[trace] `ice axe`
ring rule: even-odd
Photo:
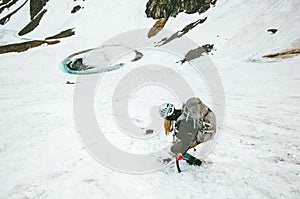
[[[183,160],[183,156],[182,153],[178,153],[176,156],[176,165],[178,173],[181,173],[181,170],[179,164],[179,160]]]

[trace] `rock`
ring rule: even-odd
[[[184,12],[188,14],[197,13],[195,12],[202,13],[209,9],[211,4],[214,5],[216,2],[216,0],[149,0],[146,5],[146,9],[145,12],[147,16],[152,18],[155,19],[174,17],[176,17],[180,12]]]
[[[213,44],[208,44],[201,46],[195,49],[188,51],[188,53],[186,54],[184,59],[180,61],[182,65],[185,61],[190,61],[197,58],[201,56],[203,56],[204,53],[208,53],[212,51],[214,46]]]
[[[153,134],[154,131],[151,129],[147,129],[146,131],[146,135],[151,134]]]
[[[43,44],[53,45],[58,43],[61,41],[57,40],[52,41],[38,40],[32,40],[34,41],[29,41],[25,42],[12,44],[1,46],[0,47],[0,54],[2,54],[12,52],[22,52],[26,51],[31,48],[37,47]]]
[[[47,37],[45,40],[57,39],[62,38],[69,37],[75,34],[75,31],[73,29],[69,29],[64,31],[63,31],[53,36]]]
[[[66,84],[76,84],[73,82],[67,81]]]
[[[1,19],[0,20],[0,24],[3,25],[7,23],[10,19],[11,15],[12,16],[19,11],[22,7],[26,5],[27,1],[26,1],[16,9]],[[15,1],[12,1],[4,6],[3,5],[0,9],[0,13],[5,9],[9,9],[9,7],[13,5],[15,3],[16,3],[17,0],[13,0]]]
[[[198,24],[202,24],[203,23],[206,21],[207,17],[203,18],[205,19],[198,19],[198,20],[194,22],[189,24],[182,29],[183,30],[178,31],[172,35],[168,38],[165,38],[160,41],[156,44],[156,46],[160,46],[164,45],[177,38],[180,38],[181,37],[197,26]]]
[[[279,30],[277,29],[268,29],[267,31],[272,33],[273,34],[274,34]]]
[[[135,54],[135,57],[130,61],[133,62],[140,60],[143,56],[143,55],[140,51],[134,50]]]
[[[18,34],[20,36],[22,36],[34,30],[39,24],[42,18],[47,11],[45,8],[41,13],[40,13],[23,28]]]
[[[74,7],[71,12],[72,14],[77,12],[77,11],[81,9],[81,7],[82,6],[78,5]]]
[[[292,49],[284,51],[277,53],[265,55],[264,54],[263,58],[288,58],[293,56],[298,55],[300,54],[300,48],[296,49]]]
[[[149,38],[156,35],[159,31],[161,31],[165,25],[168,19],[169,18],[160,18],[162,19],[158,19],[148,33],[148,38]]]
[[[0,0],[0,13],[2,13],[2,11],[6,9],[10,9],[10,7],[17,3],[18,0],[4,0],[2,1]]]
[[[46,2],[49,0],[30,0],[30,12],[31,20],[39,13],[46,4]]]

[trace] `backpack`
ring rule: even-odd
[[[193,141],[196,137],[198,135],[198,131],[201,131],[203,128],[203,120],[205,116],[204,114],[207,113],[208,107],[198,98],[194,97],[189,99],[183,104],[182,109],[182,113],[180,117],[176,121],[179,125],[178,132],[176,136],[180,139],[182,140],[186,140]],[[188,135],[189,138],[187,138],[187,133]]]
[[[192,98],[188,99],[186,103],[182,105],[182,115],[177,119],[181,120],[183,119],[190,120],[188,119],[196,120],[199,124],[200,120],[203,120],[204,116],[204,114],[207,112],[208,108],[199,98],[193,97],[195,98]]]

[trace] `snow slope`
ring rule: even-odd
[[[165,28],[176,31],[200,18],[208,17],[206,22],[197,26],[186,35],[200,45],[209,43],[214,44],[216,49],[210,57],[222,79],[226,100],[226,118],[219,131],[221,135],[212,153],[202,158],[207,162],[202,167],[193,167],[182,163],[182,173],[178,175],[174,165],[155,172],[138,175],[123,173],[107,168],[94,159],[81,141],[73,116],[73,93],[74,85],[67,85],[67,81],[76,82],[76,76],[63,73],[59,67],[61,61],[72,53],[96,47],[115,35],[140,28],[150,28],[155,22],[151,19],[146,19],[144,13],[146,2],[140,1],[79,1],[85,7],[73,15],[69,14],[76,3],[65,0],[47,2],[48,11],[36,30],[20,39],[15,34],[29,21],[28,7],[0,29],[1,45],[23,40],[44,38],[69,28],[75,28],[75,35],[61,40],[61,44],[50,46],[43,46],[21,53],[0,54],[0,111],[0,198],[190,198],[299,198],[300,148],[299,130],[300,96],[299,56],[286,59],[262,59],[263,55],[299,46],[300,4],[297,0],[246,1],[222,1],[201,16],[181,14],[167,22]],[[119,148],[131,152],[150,152],[161,146],[167,146],[172,137],[165,137],[162,131],[155,138],[148,140],[135,140],[118,131],[113,122],[110,101],[114,86],[129,70],[139,66],[138,61],[118,70],[105,74],[95,96],[95,111],[108,139]],[[170,92],[166,93],[164,89],[154,86],[140,89],[134,94],[128,106],[130,116],[134,123],[142,127],[149,124],[149,108],[166,100],[172,100],[178,108],[181,104]],[[175,58],[147,51],[139,64],[158,62],[173,67],[185,77],[192,76],[189,80],[194,87],[195,91],[208,105],[212,105],[209,93],[206,89],[205,84],[191,74],[190,64],[179,65],[174,63]],[[272,36],[266,29],[278,27],[278,32]]]

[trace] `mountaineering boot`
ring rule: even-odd
[[[182,156],[184,156],[184,158],[188,164],[193,165],[200,166],[202,163],[202,161],[191,155],[187,153],[186,153]]]

